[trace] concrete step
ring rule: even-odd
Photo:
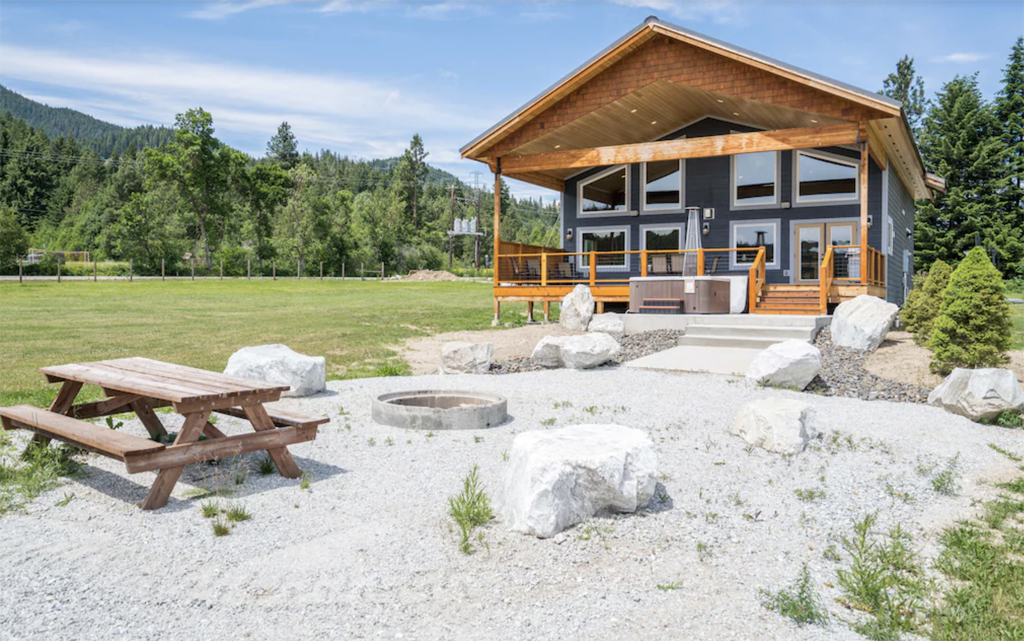
[[[686,336],[718,337],[725,338],[771,338],[780,340],[799,339],[809,340],[813,338],[815,326],[742,325],[709,325],[692,325],[686,328]]]
[[[694,347],[698,346],[703,347],[733,348],[756,349],[764,349],[774,344],[781,342],[787,339],[765,338],[740,338],[728,336],[696,336],[684,335],[678,339],[678,345],[683,346]]]
[[[815,328],[823,324],[820,318],[802,316],[784,317],[766,317],[755,314],[741,314],[737,315],[685,315],[679,318],[686,319],[686,325],[680,329],[686,329],[697,326],[714,325],[745,326],[778,326]]]

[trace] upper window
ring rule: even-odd
[[[739,268],[748,266],[754,262],[759,247],[765,247],[765,259],[766,267],[777,267],[776,261],[779,224],[777,220],[767,220],[763,221],[754,221],[734,222],[731,226],[731,245],[739,250],[732,253],[732,268]]]
[[[798,184],[796,192],[796,202],[801,204],[819,202],[856,201],[858,197],[858,161],[851,159],[847,159],[837,156],[801,151],[797,153],[797,173]]]
[[[650,251],[667,250],[678,250],[682,248],[683,233],[682,232],[683,226],[675,226],[671,227],[643,227],[642,232],[643,244],[642,248]]]
[[[778,202],[778,159],[777,152],[758,152],[732,156],[733,198],[732,203],[734,207],[772,206]]]
[[[626,213],[628,209],[628,166],[617,166],[579,182],[579,215],[588,215],[616,213]]]
[[[644,163],[643,168],[643,199],[642,203],[644,211],[675,210],[681,210],[683,206],[684,180],[684,160],[669,160]]]
[[[606,269],[612,270],[623,269],[628,269],[628,263],[626,251],[628,244],[628,228],[592,228],[592,229],[579,229],[581,244],[581,252],[596,252],[595,258],[599,270]],[[581,255],[581,266],[589,269],[589,253]]]

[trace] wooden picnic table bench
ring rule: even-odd
[[[307,415],[266,405],[277,400],[288,387],[144,358],[124,358],[111,360],[39,368],[50,383],[63,383],[49,410],[22,405],[0,409],[0,419],[4,429],[26,429],[34,432],[33,441],[44,446],[53,438],[86,450],[123,461],[129,473],[160,470],[142,506],[144,510],[164,507],[186,464],[264,450],[271,456],[280,474],[287,478],[298,478],[302,473],[288,451],[286,445],[314,440],[319,425],[330,421],[327,417]],[[135,413],[149,433],[150,440],[81,420],[122,413]],[[256,432],[227,436],[208,421],[212,412],[247,419]],[[169,406],[186,419],[171,446],[159,443],[167,434],[154,409]],[[85,384],[98,385],[108,397],[96,402],[73,404]]]

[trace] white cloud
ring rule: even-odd
[[[989,58],[990,55],[972,52],[959,52],[933,58],[932,59],[933,62],[946,63],[966,63],[982,61]]]
[[[291,3],[294,0],[253,0],[239,1],[219,0],[210,3],[199,9],[190,12],[186,15],[193,18],[211,20],[218,20],[253,9],[276,5]]]
[[[459,78],[459,74],[455,71],[442,69],[439,72],[440,77],[453,80],[457,82]]]
[[[304,73],[215,62],[165,52],[135,53],[130,57],[117,52],[91,54],[0,44],[0,59],[4,60],[3,76],[64,90],[48,90],[47,103],[70,106],[119,124],[172,121],[175,114],[198,105],[212,113],[221,139],[267,140],[282,120],[289,121],[303,145],[311,149],[326,147],[358,157],[382,157],[400,153],[413,133],[420,132],[431,144],[432,159],[449,162],[458,160],[458,147],[498,119],[496,114],[480,115],[479,108],[444,103],[406,91],[401,84],[378,78],[370,79]],[[79,95],[73,100],[54,98],[52,94]],[[261,152],[260,148],[245,151]]]
[[[710,20],[717,23],[732,22],[740,17],[738,2],[734,0],[611,0],[612,3],[633,8],[641,8],[664,14],[658,17],[669,17],[677,20],[696,21]]]

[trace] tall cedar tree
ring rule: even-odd
[[[915,72],[914,59],[909,56],[905,56],[898,61],[895,73],[890,73],[883,83],[882,94],[901,102],[908,122],[915,134],[919,132],[921,119],[927,104],[925,95],[923,79]]]
[[[411,218],[414,230],[420,228],[419,204],[420,186],[427,169],[426,159],[429,154],[424,147],[422,139],[418,133],[412,137],[409,147],[404,152],[397,169],[397,178],[400,182],[405,201],[411,205]]]
[[[1017,230],[1024,230],[1024,37],[1019,37],[1012,49],[1005,71],[1003,86],[995,101],[996,116],[1002,128],[1002,140],[1007,150],[1007,183],[1003,192],[1003,200]],[[1020,260],[1015,270],[1017,275],[1024,276],[1024,260]],[[1011,273],[1009,269],[1003,269],[1005,275]]]
[[[281,123],[278,128],[277,134],[272,137],[267,145],[267,156],[276,161],[285,169],[291,169],[297,164],[299,157],[297,141],[288,122],[286,121]]]
[[[954,266],[976,242],[975,235],[983,247],[996,255],[1001,266],[1016,266],[1024,250],[1020,232],[1002,201],[1006,154],[995,112],[983,101],[975,76],[956,76],[938,92],[923,122],[921,141],[921,150],[927,167],[947,180],[947,192],[936,196],[934,202],[920,202],[915,221],[915,270],[926,270],[938,258]]]

